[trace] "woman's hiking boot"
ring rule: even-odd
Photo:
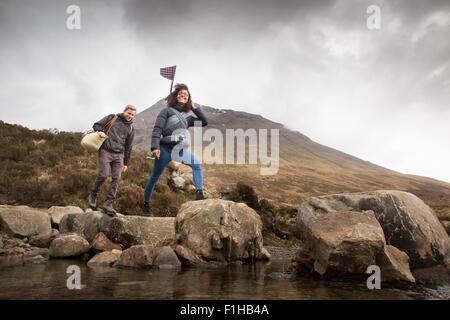
[[[141,208],[142,210],[143,216],[148,217],[153,217],[154,215],[150,208],[150,204],[148,202],[144,202],[144,203]]]
[[[196,197],[195,195],[195,200],[201,200],[205,199],[203,192],[203,190],[201,189],[195,191]]]

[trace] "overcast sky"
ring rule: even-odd
[[[123,1],[44,1],[0,0],[0,119],[34,128],[57,128],[61,130],[84,131],[106,113],[119,112],[125,104],[135,104],[141,111],[169,93],[170,81],[159,76],[159,67],[177,64],[176,81],[188,83],[195,102],[207,105],[256,113],[301,132],[315,141],[397,171],[428,176],[450,182],[450,1],[405,0],[401,1],[350,0],[332,1],[207,0]],[[76,3],[81,9],[81,30],[69,30],[66,26],[66,7]],[[366,25],[368,5],[377,4],[381,10],[381,29],[369,30]]]

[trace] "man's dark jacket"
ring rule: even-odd
[[[134,137],[134,130],[132,130],[132,121],[128,121],[122,113],[117,114],[118,117],[114,124],[111,128],[108,133],[108,137],[104,143],[102,144],[101,148],[106,150],[110,152],[119,153],[124,153],[124,165],[128,165],[130,158],[132,149],[132,145]],[[108,122],[115,116],[115,114],[111,114],[96,122],[93,126],[94,131],[101,131],[106,133],[107,129],[105,127]]]

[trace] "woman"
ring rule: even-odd
[[[184,84],[176,84],[173,92],[166,97],[167,107],[162,110],[157,116],[151,139],[151,150],[155,158],[151,175],[146,185],[144,193],[144,203],[142,207],[144,216],[153,216],[150,207],[151,198],[155,185],[168,163],[172,160],[186,164],[192,168],[196,196],[196,200],[204,199],[203,190],[203,180],[202,169],[199,161],[188,149],[183,147],[179,153],[176,152],[173,159],[171,154],[174,147],[180,143],[184,143],[182,135],[174,134],[175,130],[179,131],[187,128],[193,126],[195,121],[201,121],[203,127],[207,125],[207,120],[200,108],[195,108],[188,87]],[[192,110],[197,117],[187,114]]]

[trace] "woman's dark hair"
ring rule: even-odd
[[[184,110],[187,112],[191,110],[192,110],[192,101],[190,92],[187,85],[185,84],[176,84],[173,91],[165,98],[168,107],[173,107],[178,104],[177,96],[179,92],[179,91],[184,90],[188,91],[189,97],[188,96],[188,100],[183,106]]]

